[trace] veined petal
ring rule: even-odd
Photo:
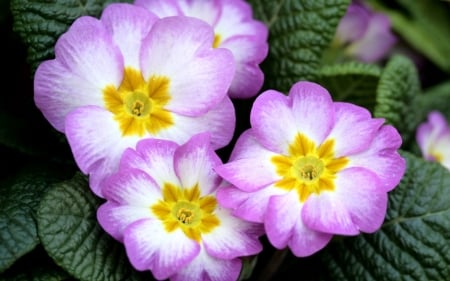
[[[230,211],[226,209],[218,208],[214,214],[220,219],[220,226],[211,232],[203,235],[202,238],[206,252],[210,255],[214,257],[227,260],[243,256],[247,256],[257,254],[262,250],[262,246],[257,237],[262,234],[262,226],[257,224],[247,222],[239,219],[231,215]]]
[[[201,191],[202,195],[206,195],[215,191],[221,183],[222,179],[219,175],[214,172],[213,168],[223,163],[211,147],[209,135],[208,133],[203,133],[194,136],[186,143],[181,146],[175,151],[174,158],[174,165],[175,171],[180,181],[182,186],[189,188],[196,186],[197,184]]]
[[[203,248],[195,258],[195,259],[184,268],[180,271],[171,277],[170,280],[175,281],[195,280],[202,281],[234,281],[238,279],[239,275],[242,265],[241,261],[238,259],[227,260],[217,259],[208,255]]]
[[[102,90],[108,85],[119,86],[123,76],[123,60],[119,49],[113,44],[111,36],[101,22],[94,18],[85,16],[76,20],[66,33],[59,38],[55,47],[55,59],[41,63],[36,71],[34,81],[34,99],[37,106],[42,112],[46,118],[58,131],[65,132],[64,120],[67,114],[75,108],[87,105],[104,106]]]
[[[351,168],[343,171],[339,174],[336,180],[337,187],[335,193],[335,200],[338,200],[342,202],[349,213],[355,226],[357,226],[360,232],[372,233],[380,228],[384,220],[387,208],[387,204],[388,200],[386,191],[379,188],[381,183],[377,177],[371,172],[362,168]]]
[[[180,8],[178,4],[179,1],[173,0],[135,0],[134,5],[143,7],[147,9],[155,14],[159,17],[162,18],[170,16],[174,16],[183,15],[183,13]]]
[[[277,153],[286,154],[288,151],[289,144],[293,141],[297,132],[297,129],[295,125],[295,120],[290,106],[288,97],[284,96],[283,94],[273,90],[267,90],[255,99],[251,112],[250,120],[254,137],[266,148]]]
[[[217,199],[220,205],[232,209],[235,216],[251,222],[263,223],[265,215],[266,215],[267,207],[270,197],[273,196],[287,193],[285,190],[271,186],[252,192],[245,192],[240,190],[235,187],[224,187],[219,189],[217,193]]]
[[[205,114],[197,117],[192,117],[174,114],[174,121],[176,125],[171,127],[166,130],[160,132],[158,136],[159,138],[175,140],[178,144],[182,144],[188,140],[193,135],[205,132],[210,132],[212,148],[216,150],[225,146],[232,140],[235,127],[235,114],[233,105],[231,101],[227,96],[217,106],[209,111]]]
[[[395,128],[389,125],[382,126],[368,149],[358,154],[349,156],[349,160],[348,167],[361,167],[372,171],[377,175],[381,182],[379,188],[386,192],[391,190],[398,185],[405,172],[406,166],[405,158],[404,160],[397,151],[400,147],[402,142],[401,137]]]
[[[140,69],[139,60],[140,49],[142,40],[146,37],[155,21],[159,19],[157,16],[151,13],[146,9],[128,4],[114,4],[106,7],[100,19],[107,29],[110,32],[115,44],[120,47],[124,60],[125,66]]]
[[[333,234],[356,235],[361,231],[368,232],[372,232],[379,228],[383,220],[386,213],[387,201],[387,193],[379,188],[380,184],[379,180],[375,174],[363,168],[350,168],[344,170],[337,175],[336,181],[336,189],[332,192],[323,192],[318,195],[311,195],[305,203],[302,213],[302,217],[305,225],[314,230]]]
[[[278,196],[272,196],[268,202],[268,206],[264,220],[264,224],[267,236],[271,244],[278,249],[282,249],[286,247],[292,236],[296,224],[298,220],[301,220],[301,215],[300,211],[302,207],[298,199],[298,194],[294,191]]]
[[[135,137],[123,137],[121,133],[120,129],[111,112],[96,106],[85,106],[74,110],[66,117],[66,135],[76,162],[83,173],[90,175],[90,186],[93,192],[101,197],[100,182],[107,176],[117,171],[122,153],[129,147],[134,147],[138,139]]]
[[[326,89],[316,83],[301,81],[303,82],[298,82],[292,86],[289,92],[289,96],[292,101],[292,111],[293,119],[297,128],[295,132],[299,132],[306,136],[317,145],[321,144],[329,133],[334,123],[334,106],[330,95]],[[286,126],[282,122],[280,126]]]
[[[162,75],[170,79],[169,91],[171,99],[165,108],[176,113],[191,116],[203,114],[222,101],[226,95],[235,71],[233,56],[229,50],[219,48],[213,50],[213,30],[209,25],[198,19],[186,17],[168,17],[160,20],[155,23],[150,34],[143,42],[141,57],[141,65],[144,77],[148,78],[152,75]]]
[[[144,219],[135,222],[127,227],[124,234],[124,242],[127,254],[132,265],[138,270],[151,270],[155,278],[161,280],[165,279],[178,272],[196,257],[200,251],[200,245],[195,241],[190,239],[179,229],[169,233],[165,229],[161,222],[157,220]]]
[[[323,191],[319,195],[311,194],[306,201],[302,210],[302,219],[305,225],[312,230],[322,232],[333,234],[351,235],[355,235],[359,233],[358,227],[353,223],[351,216],[344,203],[337,199],[333,192]],[[341,188],[346,188],[345,186]]]
[[[139,141],[136,146],[136,150],[131,149],[127,149],[123,154],[120,165],[120,169],[128,169],[132,168],[139,169],[152,176],[153,179],[157,184],[161,188],[165,183],[169,182],[176,185],[179,185],[178,179],[173,169],[173,156],[178,146],[176,143],[170,141],[148,138]]]
[[[336,158],[343,157],[363,151],[368,148],[384,121],[383,119],[372,119],[369,111],[365,108],[348,103],[338,102],[334,102],[335,112],[335,124],[330,133],[327,139],[333,139],[335,143],[334,149]]]
[[[102,194],[106,199],[117,203],[147,208],[154,204],[159,199],[161,199],[161,194],[160,187],[148,174],[141,170],[130,168],[128,169],[122,169],[118,172],[106,178],[102,183]]]
[[[102,228],[114,238],[119,241],[123,243],[123,234],[126,227],[135,221],[142,219],[151,217],[150,209],[147,207],[139,207],[127,205],[119,205],[110,201],[108,201],[100,206],[97,211],[97,219]]]

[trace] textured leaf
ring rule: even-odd
[[[71,23],[77,18],[84,15],[99,16],[104,6],[113,2],[131,2],[131,0],[120,1],[108,0],[57,0],[53,1],[41,0],[11,0],[11,9],[14,19],[14,29],[20,36],[23,41],[28,47],[28,60],[31,65],[33,72],[41,61],[52,58],[54,54],[54,45],[58,37],[67,30]]]
[[[392,22],[393,28],[407,43],[423,54],[443,70],[450,72],[450,61],[447,56],[450,52],[450,45],[445,38],[450,38],[450,19],[449,15],[450,11],[450,3],[443,1],[417,0],[412,1],[408,0],[396,0],[392,2],[376,0],[370,0],[374,7],[389,16]]]
[[[10,186],[0,189],[0,273],[8,268],[18,259],[36,247],[39,243],[35,219],[38,204],[41,198],[41,194],[48,188],[50,183],[56,179],[48,174],[29,173],[31,174],[21,176]]]
[[[407,171],[399,186],[389,194],[389,206],[385,222],[379,231],[374,234],[366,234],[355,237],[345,238],[339,242],[330,244],[323,252],[324,263],[329,269],[329,275],[326,280],[354,281],[361,280],[367,281],[392,280],[409,280],[413,281],[434,280],[449,280],[450,269],[450,194],[448,190],[450,183],[450,173],[442,166],[436,163],[427,162],[409,153],[402,153],[407,161]]]
[[[300,80],[311,80],[315,78],[320,64],[323,52],[328,46],[334,36],[335,30],[340,19],[345,13],[350,0],[285,0],[267,1],[251,0],[255,16],[267,24],[270,32],[269,39],[269,54],[262,67],[266,76],[266,88],[274,88],[284,92],[288,91],[292,84]]]
[[[421,117],[416,114],[414,106],[415,100],[421,93],[419,80],[416,68],[411,60],[401,55],[396,55],[389,60],[381,75],[377,90],[377,95],[376,99],[377,103],[374,110],[375,117],[385,118],[387,122],[396,127],[400,132],[404,142],[408,141]]]
[[[39,207],[37,219],[39,236],[44,247],[56,263],[72,275],[81,280],[94,280],[98,281],[107,280],[138,280],[138,274],[133,270],[126,257],[123,245],[115,241],[101,229],[96,220],[96,211],[101,199],[96,198],[90,191],[87,181],[83,176],[77,175],[71,180],[54,185],[44,196]]]
[[[350,102],[363,106],[371,111],[375,105],[376,89],[380,78],[381,68],[373,64],[367,64],[356,62],[350,62],[348,63],[323,66],[319,71],[319,75],[317,82],[325,87],[332,95],[335,100]]]

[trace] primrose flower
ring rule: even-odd
[[[98,219],[101,226],[116,239],[124,243],[128,256],[133,266],[139,270],[151,270],[156,279],[187,280],[237,280],[242,264],[239,257],[257,254],[263,249],[258,239],[263,232],[260,225],[247,222],[231,215],[230,211],[218,206],[215,195],[217,190],[222,184],[222,180],[212,169],[222,163],[211,147],[208,134],[198,134],[181,146],[171,141],[151,139],[140,140],[135,149],[127,149],[124,153],[117,173],[107,178],[103,183],[103,191],[107,201],[98,210]]]
[[[391,30],[391,26],[390,19],[385,15],[381,13],[377,13],[368,8],[365,4],[360,1],[353,1],[348,8],[346,13],[339,23],[336,33],[335,40],[336,45],[345,46],[345,50],[348,55],[356,58],[364,62],[375,62],[385,57],[391,48],[397,41]]]
[[[428,114],[428,119],[425,123],[420,124],[416,132],[416,137],[418,144],[423,156],[426,160],[439,162],[448,169],[450,170],[450,128],[445,117],[439,111],[433,111]]]
[[[218,201],[226,207],[233,208],[233,214],[249,221],[264,223],[268,239],[277,248],[289,247],[296,256],[308,256],[323,248],[330,240],[334,234],[347,235],[355,235],[361,232],[374,232],[381,226],[386,212],[387,204],[387,193],[398,184],[405,171],[405,160],[396,152],[401,144],[401,139],[396,129],[388,125],[383,125],[384,119],[373,119],[366,109],[349,103],[333,102],[328,91],[317,84],[308,82],[297,82],[291,89],[288,96],[273,90],[266,91],[256,98],[251,113],[251,127],[240,136],[232,152],[229,163],[216,167],[216,172],[233,185],[221,189],[218,193]]]
[[[217,48],[227,48],[233,53],[236,64],[236,72],[229,91],[230,98],[249,98],[255,96],[262,87],[264,79],[264,75],[258,65],[266,58],[268,51],[268,28],[260,21],[253,19],[252,14],[252,10],[249,4],[242,0],[212,0],[208,1],[202,0],[135,0],[134,4],[148,9],[160,17],[164,17],[178,15],[183,15],[202,19],[213,27],[215,31],[215,36],[213,46]]]
[[[214,31],[210,26],[201,20],[185,17],[171,17],[160,19],[146,9],[128,4],[111,4],[104,11],[100,19],[86,16],[77,19],[65,34],[60,37],[55,46],[55,59],[43,62],[35,72],[35,103],[51,124],[58,130],[66,134],[77,164],[84,173],[90,175],[90,185],[95,194],[102,196],[99,186],[102,179],[116,170],[122,152],[128,147],[134,147],[138,140],[149,137],[173,140],[181,145],[194,134],[209,131],[214,150],[229,144],[233,134],[235,123],[234,107],[227,94],[235,70],[232,53],[227,49],[213,49]]]

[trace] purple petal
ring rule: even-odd
[[[155,278],[160,280],[165,279],[178,272],[196,257],[200,251],[200,245],[195,241],[190,239],[179,229],[169,233],[165,229],[161,222],[157,220],[153,220],[143,219],[135,222],[127,227],[124,236],[124,242],[127,254],[131,263],[136,269],[141,271],[146,270],[151,270]]]

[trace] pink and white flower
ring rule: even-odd
[[[348,55],[356,58],[364,62],[375,62],[385,57],[396,42],[396,37],[391,30],[391,23],[389,17],[381,13],[374,12],[361,1],[356,0],[352,2],[348,8],[346,13],[339,23],[335,36],[336,44],[345,46],[345,50]]]
[[[121,155],[127,147],[134,147],[139,140],[148,137],[172,140],[181,144],[197,133],[209,131],[214,150],[223,147],[232,139],[235,123],[234,108],[227,94],[235,69],[233,55],[229,50],[213,48],[214,30],[202,20],[185,17],[171,17],[160,19],[146,9],[128,4],[111,4],[104,10],[100,19],[86,16],[77,19],[65,34],[60,37],[55,46],[55,59],[43,62],[36,71],[34,86],[36,104],[48,120],[57,130],[66,134],[77,164],[84,173],[90,175],[90,184],[93,191],[101,197],[100,183],[103,178],[116,170]]]
[[[240,136],[233,150],[229,162],[215,169],[224,179],[233,184],[218,191],[218,200],[224,206],[233,208],[233,214],[247,220],[264,224],[269,241],[277,248],[289,247],[296,256],[308,256],[323,248],[330,240],[334,234],[345,235],[355,235],[361,232],[371,233],[380,228],[385,216],[387,205],[387,192],[393,189],[399,182],[405,172],[405,160],[396,152],[401,144],[401,138],[396,129],[388,125],[383,125],[384,119],[373,119],[366,109],[349,103],[333,102],[327,90],[317,84],[309,82],[297,82],[291,89],[288,96],[273,90],[266,91],[255,100],[251,113],[251,128]]]
[[[424,158],[429,161],[435,161],[440,163],[450,171],[450,127],[445,117],[438,111],[433,111],[428,114],[428,120],[425,122],[419,125],[416,134],[416,138],[420,149]]]
[[[218,205],[215,194],[222,184],[222,179],[212,169],[222,163],[211,147],[208,134],[198,134],[181,146],[171,141],[151,139],[140,140],[135,149],[127,149],[124,153],[117,173],[107,178],[103,183],[103,193],[107,201],[98,210],[97,216],[100,224],[111,236],[124,243],[127,254],[133,266],[139,270],[151,270],[156,279],[161,280],[169,278],[173,280],[237,280],[241,269],[242,263],[239,257],[257,254],[263,249],[258,239],[263,232],[261,225],[244,221],[231,215],[230,211]]]
[[[135,0],[135,5],[145,7],[160,17],[165,17],[177,15],[183,15],[202,19],[213,27],[215,31],[215,38],[213,46],[219,48],[227,48],[233,53],[236,64],[236,73],[231,85],[229,92],[229,96],[233,98],[249,98],[255,96],[262,87],[265,76],[258,65],[266,58],[268,51],[268,28],[261,22],[253,18],[251,6],[243,0]]]

